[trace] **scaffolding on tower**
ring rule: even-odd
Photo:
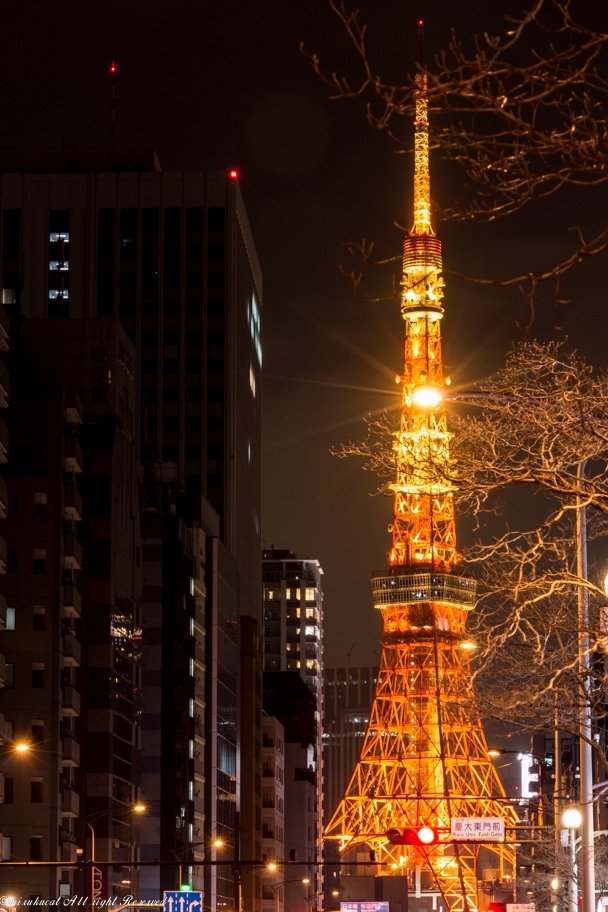
[[[389,529],[392,539],[387,571],[372,576],[373,604],[382,613],[384,629],[375,696],[360,757],[343,797],[326,827],[325,838],[337,841],[341,855],[351,860],[360,848],[374,851],[379,874],[408,876],[412,883],[416,872],[427,872],[431,887],[440,891],[450,912],[477,912],[479,905],[479,878],[481,865],[502,883],[515,878],[514,846],[503,843],[488,845],[451,841],[450,828],[452,818],[506,818],[507,827],[518,822],[490,758],[472,687],[470,654],[466,647],[466,619],[476,602],[476,580],[464,571],[457,548],[448,429],[443,394],[448,381],[443,375],[441,341],[443,287],[441,245],[431,226],[427,97],[426,76],[421,71],[415,77],[415,128],[414,223],[404,242],[401,312],[406,326],[400,421],[392,442],[395,462],[394,517]],[[387,832],[428,827],[438,836],[431,844],[407,845],[390,842]]]

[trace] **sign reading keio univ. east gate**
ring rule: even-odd
[[[389,912],[389,902],[378,902],[370,901],[368,902],[340,902],[340,908],[341,912]]]

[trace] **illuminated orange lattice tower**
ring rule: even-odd
[[[338,840],[341,853],[352,860],[357,848],[375,850],[379,873],[427,877],[433,889],[439,888],[450,911],[472,912],[478,908],[478,876],[482,867],[504,881],[513,877],[514,851],[505,844],[489,846],[451,842],[450,827],[452,817],[507,817],[507,825],[516,823],[491,760],[471,686],[471,674],[465,622],[476,601],[476,581],[463,572],[457,548],[450,470],[449,434],[442,397],[447,382],[443,375],[440,332],[443,290],[441,246],[431,227],[426,76],[416,75],[414,225],[404,243],[402,314],[405,321],[405,363],[403,375],[397,378],[402,387],[400,424],[393,441],[396,468],[392,538],[388,571],[372,577],[374,604],[383,614],[384,632],[375,697],[361,754],[343,798],[326,828],[325,838]],[[425,826],[437,829],[439,841],[428,847],[390,844],[386,835],[388,830]]]

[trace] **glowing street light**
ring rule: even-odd
[[[583,819],[581,812],[576,808],[572,807],[565,810],[562,816],[562,824],[568,829],[576,829],[580,827]]]
[[[15,745],[15,751],[19,753],[24,753],[29,751],[30,750],[30,746],[28,743],[24,742],[20,742]]]

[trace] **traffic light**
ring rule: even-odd
[[[388,840],[391,844],[398,845],[428,846],[436,844],[438,840],[437,830],[426,825],[415,828],[406,828],[402,829],[392,828],[387,831],[386,836]]]

